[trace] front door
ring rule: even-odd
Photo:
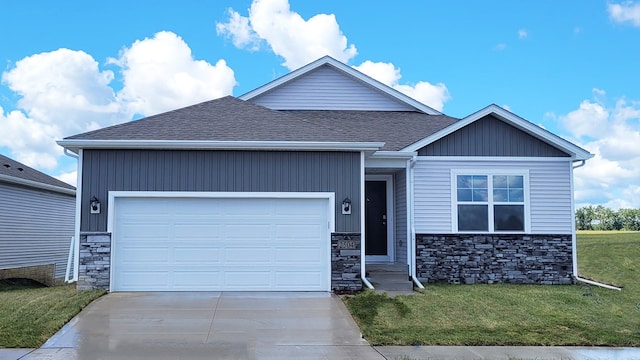
[[[387,211],[388,207],[387,200],[387,181],[382,180],[368,181],[365,184],[365,253],[369,261],[390,261],[390,253],[388,233],[388,216]]]

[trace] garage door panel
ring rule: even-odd
[[[279,198],[204,198],[200,199],[182,198],[165,199],[149,198],[117,198],[115,204],[112,291],[245,291],[293,291],[302,290],[328,291],[330,282],[330,244],[327,226],[329,201],[325,198],[303,199]]]
[[[232,265],[235,264],[269,264],[271,259],[271,248],[263,246],[261,247],[250,247],[252,246],[238,247],[225,247],[224,258],[225,263]]]
[[[190,263],[215,264],[220,264],[222,259],[221,250],[216,248],[196,247],[184,247],[180,246],[174,248],[174,261],[177,263]]]
[[[169,249],[165,246],[153,246],[155,247],[148,246],[144,247],[140,246],[126,246],[118,253],[117,258],[119,262],[132,264],[137,263],[166,263],[169,259]]]
[[[317,256],[319,249],[315,248],[279,248],[275,250],[275,261],[279,264],[285,264],[289,265],[296,264],[304,265],[307,264],[316,265],[320,265],[321,261]]]

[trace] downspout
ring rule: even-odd
[[[80,149],[77,155],[65,148],[64,149],[64,154],[77,160],[77,173],[76,196],[76,208],[75,221],[74,238],[71,246],[75,246],[73,253],[74,256],[73,261],[73,275],[71,279],[68,279],[68,274],[64,280],[69,283],[78,281],[79,271],[79,252],[80,230],[81,201],[82,197],[82,149]]]
[[[415,250],[416,248],[415,235],[414,212],[414,167],[417,161],[417,155],[413,155],[413,159],[409,160],[408,173],[408,181],[409,185],[407,191],[407,200],[409,205],[408,207],[407,216],[410,228],[409,239],[411,243],[408,247],[408,256],[410,259],[410,277],[419,289],[424,289],[423,284],[417,279],[416,258],[416,254]]]
[[[365,205],[366,207],[365,200],[365,156],[363,150],[360,153],[360,180],[361,178],[360,187],[360,217],[361,239],[361,279],[363,283],[366,287],[370,289],[374,289],[374,286],[366,278],[366,268],[365,235]]]
[[[573,273],[574,279],[578,282],[584,283],[601,287],[609,289],[621,291],[622,289],[611,285],[605,284],[590,280],[582,278],[578,276],[577,247],[577,238],[576,234],[575,223],[572,227],[572,253]],[[573,171],[585,165],[586,161],[582,160],[580,164],[572,167],[570,177],[571,175],[571,192],[572,196],[571,207],[572,214],[575,222],[575,202],[573,198],[574,190],[574,178]]]

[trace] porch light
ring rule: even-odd
[[[351,213],[351,201],[348,196],[343,200],[342,205],[342,214],[346,215],[350,215]]]
[[[100,207],[101,205],[98,199],[94,196],[92,196],[92,198],[90,200],[90,213],[92,214],[96,214],[100,213]]]

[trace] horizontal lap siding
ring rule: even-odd
[[[448,233],[452,232],[451,205],[451,169],[492,169],[529,170],[531,232],[539,234],[562,234],[571,233],[573,225],[573,215],[571,211],[572,195],[570,181],[571,163],[562,161],[437,161],[420,159],[414,168],[415,180],[415,221],[416,233]]]
[[[284,85],[250,100],[253,103],[273,109],[286,110],[364,110],[373,111],[377,110],[384,111],[414,111],[415,109],[394,99],[378,90],[374,89],[355,79],[327,66],[325,66],[302,76]]]
[[[68,255],[70,240],[74,233],[75,211],[75,196],[67,195],[23,187],[0,184],[0,269],[50,264],[54,263],[56,267],[56,278],[64,277]]]
[[[334,192],[336,196],[336,207],[342,206],[339,202],[346,197],[352,198],[353,216],[338,215],[336,221],[336,232],[359,232],[360,153],[324,152],[292,152],[276,151],[266,152],[242,151],[97,150],[83,150],[83,180],[81,224],[81,231],[106,231],[108,205],[108,191],[155,191],[228,192]],[[100,199],[102,205],[101,214],[89,214],[89,199],[94,195]]]

